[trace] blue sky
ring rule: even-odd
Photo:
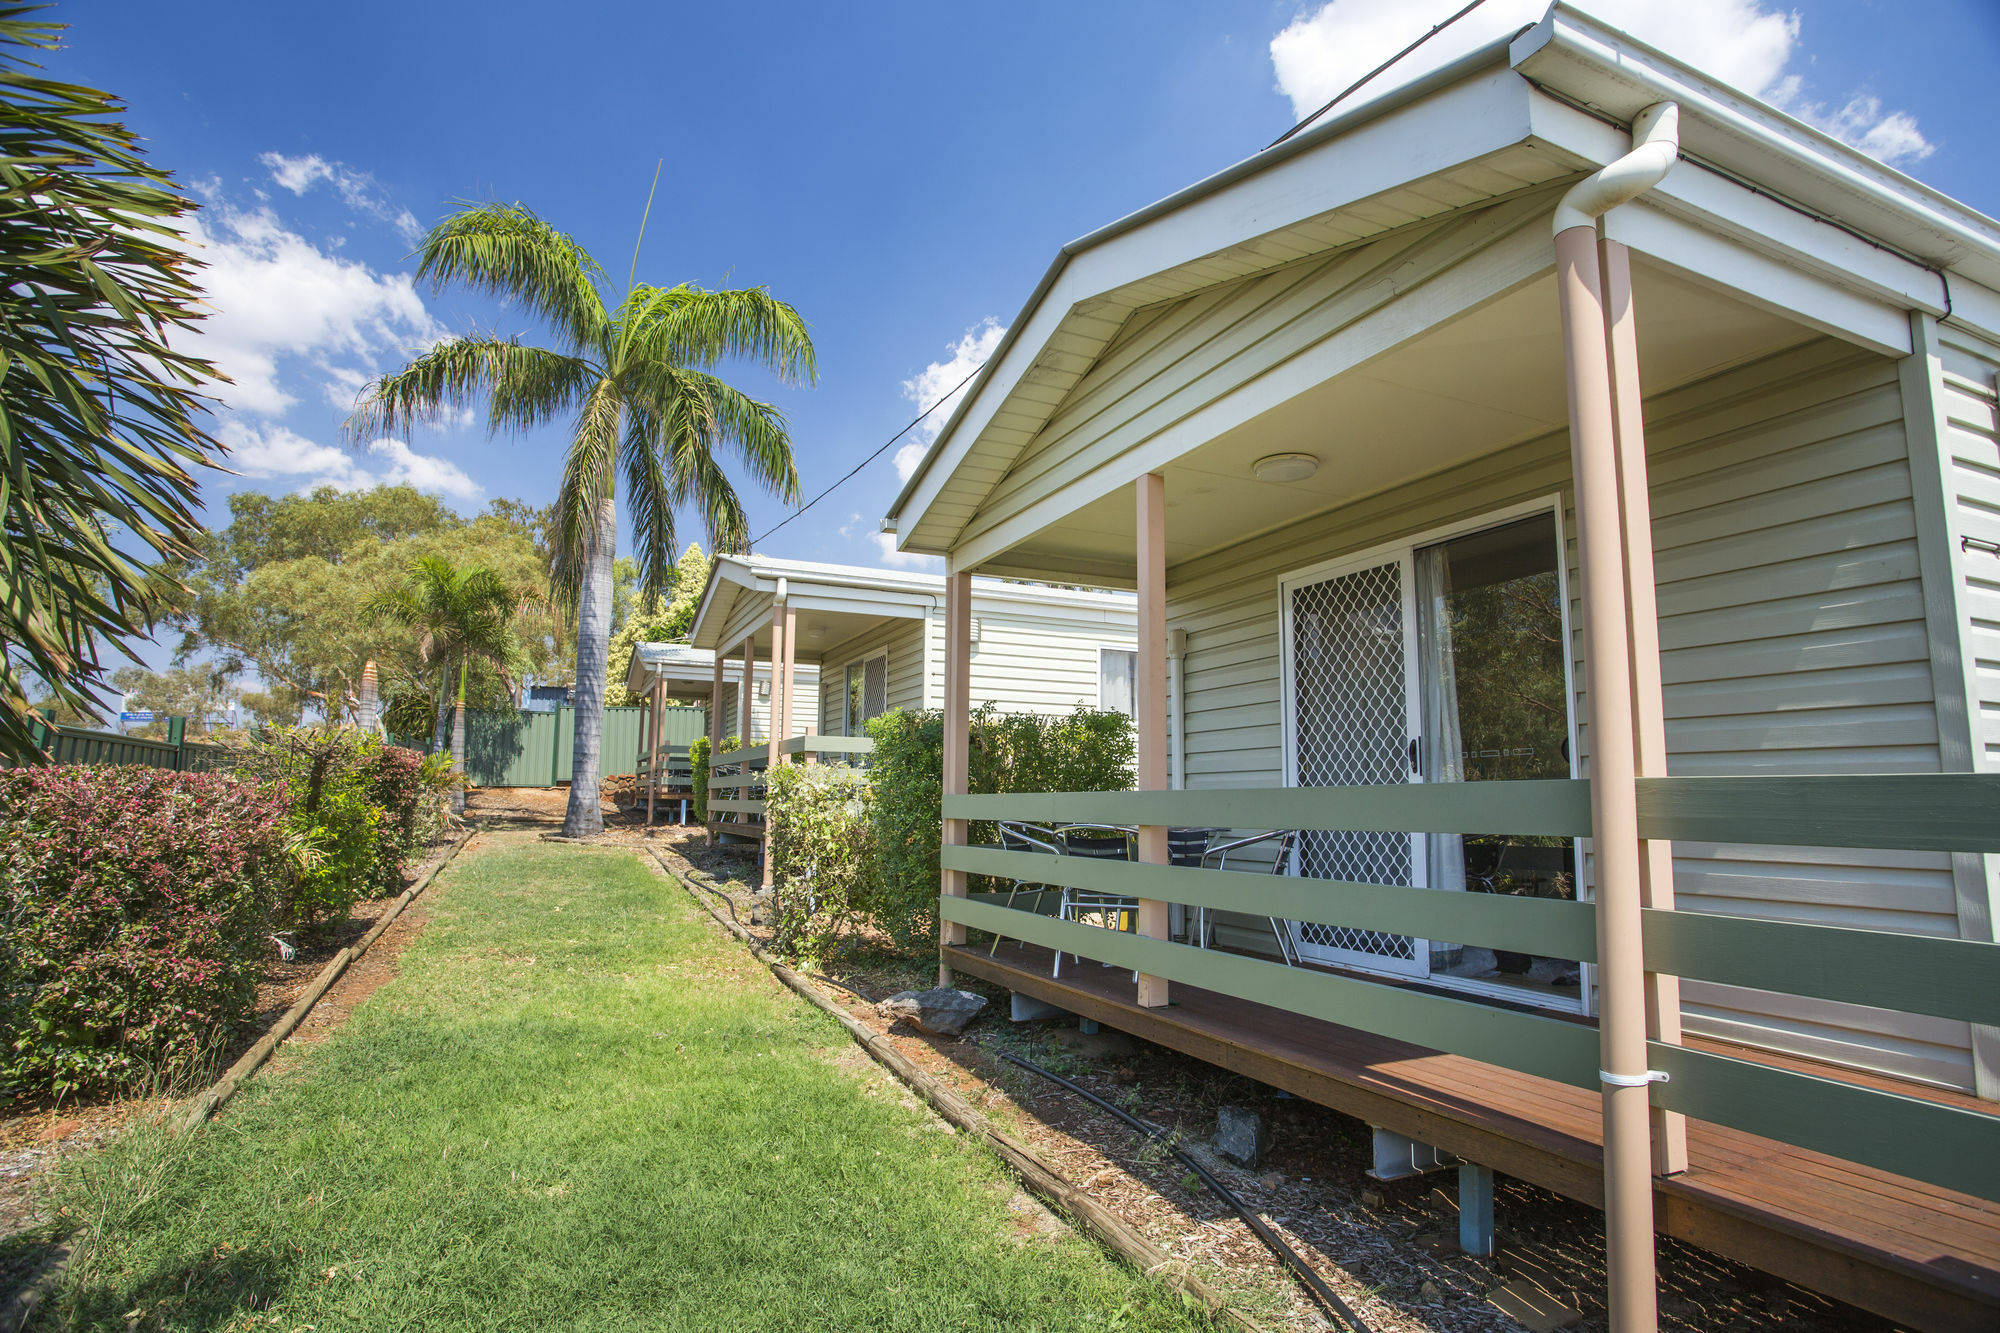
[[[409,286],[412,236],[460,198],[521,200],[575,235],[622,279],[656,160],[666,163],[638,271],[647,281],[769,286],[811,322],[823,374],[816,390],[777,390],[752,371],[739,380],[789,413],[807,494],[838,478],[979,359],[1062,243],[1257,150],[1327,94],[1456,7],[1456,0],[1337,0],[1336,4],[1044,3],[975,6],[418,3],[329,5],[218,3],[60,5],[54,15],[74,26],[49,72],[120,94],[154,158],[203,195],[218,315],[203,346],[237,377],[217,426],[250,476],[210,484],[212,515],[231,487],[287,491],[316,481],[414,480],[469,511],[495,495],[547,501],[559,475],[562,435],[490,441],[469,421],[374,446],[342,447],[337,429],[355,384],[441,331],[518,326],[483,300]],[[2000,121],[2000,7],[1991,0],[1602,0],[1586,8],[1884,154],[1915,175],[1989,213],[2000,213],[1991,127]],[[871,565],[888,558],[870,535],[899,482],[893,450],[760,550]],[[1440,58],[1516,23],[1530,0],[1495,0],[1435,45]],[[783,515],[772,500],[748,496],[759,532]]]

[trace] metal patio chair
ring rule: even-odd
[[[1057,830],[1061,854],[1093,859],[1129,861],[1134,859],[1134,829],[1111,825],[1070,825]],[[1058,920],[1080,920],[1085,914],[1110,915],[1110,929],[1121,929],[1127,915],[1137,912],[1137,898],[1063,886],[1058,908]],[[1057,950],[1052,976],[1060,977],[1062,952]]]
[[[1204,864],[1209,844],[1219,830],[1211,828],[1169,828],[1168,833],[1168,863],[1170,867],[1201,868]],[[1183,906],[1180,936],[1184,941],[1192,936],[1190,924],[1200,909]]]
[[[1273,858],[1265,872],[1276,875],[1288,874],[1300,836],[1299,830],[1279,830],[1230,840],[1206,848],[1203,864],[1210,858],[1216,858],[1215,869],[1226,870],[1230,855],[1263,844],[1275,844]],[[1289,931],[1280,919],[1268,916],[1283,961],[1290,967],[1298,963]],[[1196,946],[1203,948],[1211,947],[1214,924],[1212,915],[1207,907],[1197,907]]]
[[[1059,855],[1062,850],[1057,836],[1052,829],[1020,821],[999,821],[998,826],[1001,849]],[[1018,893],[1025,888],[1036,896],[1035,910],[1039,910],[1042,897],[1052,890],[1047,884],[1038,882],[1028,889],[1030,881],[1017,877],[1010,886],[1005,906],[1011,909]],[[996,934],[989,950],[989,957],[994,956],[1003,937]]]

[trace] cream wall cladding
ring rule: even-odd
[[[1941,762],[1897,363],[1822,339],[1648,401],[1647,409],[1670,771],[1678,775],[1937,771]],[[1282,778],[1279,579],[1290,571],[1561,492],[1569,544],[1572,642],[1579,645],[1567,437],[1559,434],[1511,448],[1170,570],[1169,625],[1189,631],[1185,662],[1186,770],[1189,787],[1274,785]],[[1950,859],[1939,855],[1681,843],[1675,847],[1678,905],[1689,910],[1956,936],[1960,932]],[[1970,1033],[1965,1024],[1689,982],[1683,989],[1688,1029],[1967,1089],[1973,1086]],[[1274,947],[1264,923],[1229,918],[1220,942],[1265,950]],[[1972,434],[1992,427],[1991,399],[1972,394],[1959,410]],[[1989,447],[1976,480],[2000,490],[2000,464]],[[1986,591],[2000,608],[2000,559]],[[1985,678],[2000,680],[2000,648]],[[1578,746],[1587,769],[1588,732]]]

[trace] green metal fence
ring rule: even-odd
[[[940,915],[948,921],[1593,1090],[1599,1086],[1597,1033],[1572,1022],[1050,918],[1004,904],[1004,894],[942,898]],[[1581,903],[1041,855],[982,846],[946,846],[945,869],[1246,913],[1596,961],[1595,906]],[[1650,1088],[1656,1106],[2000,1202],[2000,1116],[1683,1046],[1654,1042],[1649,1062],[1671,1078]],[[1650,908],[1643,915],[1646,966],[1657,973],[2000,1026],[2000,944]],[[946,818],[1193,827],[1591,836],[1587,780],[1362,787],[950,796],[943,803]],[[2000,774],[1839,777],[1651,778],[1639,782],[1640,836],[1708,842],[2000,853]]]
[[[185,718],[169,717],[167,740],[134,737],[90,728],[37,722],[30,724],[34,739],[53,765],[139,765],[175,771],[219,771],[232,767],[225,747],[185,739]]]
[[[569,781],[573,773],[574,710],[565,704],[550,712],[506,710],[469,710],[466,718],[466,765],[468,776],[478,786],[547,787]],[[648,709],[642,706],[606,708],[601,742],[602,772],[607,776],[638,773],[646,736]],[[700,708],[675,707],[662,710],[663,745],[686,744],[706,731],[706,711]]]

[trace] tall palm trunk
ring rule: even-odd
[[[562,833],[568,837],[586,837],[602,832],[603,822],[600,800],[602,731],[607,679],[614,560],[617,531],[614,499],[608,494],[598,499],[595,528],[582,572],[578,602],[573,775]]]
[[[453,772],[463,779],[465,768],[466,686],[468,661],[461,658],[457,695],[454,711],[451,748]],[[454,813],[463,814],[465,807],[465,793],[462,785],[454,785],[451,802]]]
[[[450,719],[451,701],[449,664],[447,660],[441,671],[436,712],[430,750],[434,755],[444,748]]]

